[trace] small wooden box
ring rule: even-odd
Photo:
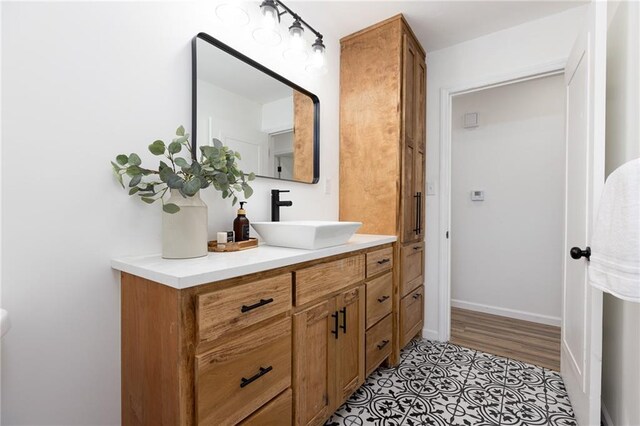
[[[258,238],[250,238],[249,240],[238,242],[232,242],[226,243],[224,247],[218,247],[217,241],[208,241],[208,252],[232,252],[245,250],[258,247]]]

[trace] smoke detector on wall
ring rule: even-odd
[[[469,128],[474,128],[479,126],[478,117],[478,113],[465,113],[463,117],[463,127],[468,129]]]

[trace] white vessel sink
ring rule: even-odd
[[[363,223],[359,222],[320,221],[285,221],[281,222],[256,222],[250,223],[267,245],[292,248],[307,249],[312,250],[345,244]]]
[[[8,313],[5,309],[0,309],[0,337],[4,336],[8,331],[11,325],[9,319]]]

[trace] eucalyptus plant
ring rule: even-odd
[[[255,179],[254,172],[246,175],[238,168],[237,160],[241,159],[241,154],[225,146],[218,139],[213,139],[213,146],[200,147],[201,155],[199,160],[188,161],[193,157],[188,135],[182,125],[176,129],[176,137],[168,144],[161,140],[156,140],[147,147],[154,156],[164,156],[166,160],[160,160],[158,169],[143,168],[140,156],[135,153],[118,155],[115,162],[111,162],[116,179],[125,188],[124,176],[128,177],[129,196],[138,195],[142,201],[150,204],[160,200],[163,205],[163,211],[176,214],[180,209],[175,203],[166,203],[164,197],[168,189],[176,189],[185,197],[192,197],[200,190],[212,186],[221,193],[223,199],[232,198],[232,206],[238,202],[238,196],[241,192],[246,200],[254,193],[248,182]],[[187,158],[181,155],[183,149],[187,152]]]

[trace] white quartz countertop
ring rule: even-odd
[[[396,236],[355,234],[346,244],[317,250],[309,250],[295,249],[262,245],[257,248],[243,251],[224,253],[209,253],[207,256],[193,259],[164,259],[159,255],[131,256],[112,259],[111,264],[112,268],[163,284],[178,289],[183,289],[199,285],[296,264],[395,242]]]

